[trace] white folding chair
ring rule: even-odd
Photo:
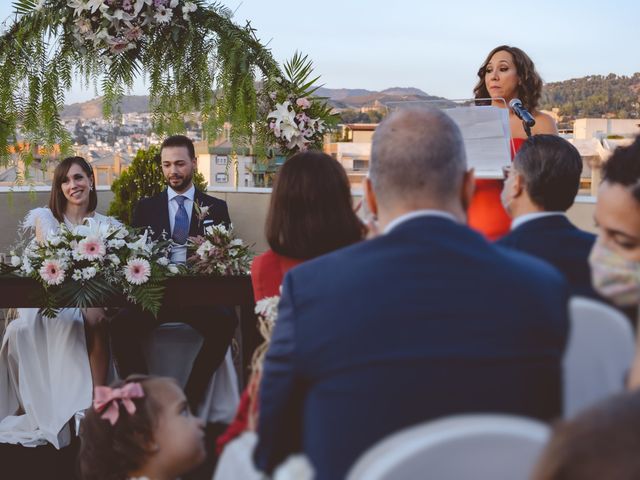
[[[572,297],[569,306],[571,327],[568,344],[563,361],[564,373],[564,417],[568,418],[606,397],[624,390],[627,375],[633,360],[635,351],[634,334],[627,318],[617,310],[603,303],[581,297]]]
[[[479,414],[453,416],[408,428],[383,439],[364,453],[352,468],[347,476],[347,480],[411,480],[419,478],[438,480],[527,480],[543,447],[550,435],[549,428],[543,423],[522,417],[507,415]]]
[[[194,361],[202,344],[202,337],[196,330],[184,323],[165,323],[153,330],[144,346],[145,354],[149,372],[155,375],[166,376],[175,378],[183,389],[186,385]],[[234,417],[239,401],[238,381],[230,348],[229,348],[222,363],[213,375],[209,383],[205,397],[197,413],[204,420],[211,423],[218,422],[229,423]]]

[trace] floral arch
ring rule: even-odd
[[[109,117],[118,101],[133,84],[136,78],[144,76],[148,81],[150,102],[157,131],[168,133],[182,130],[184,115],[199,111],[206,132],[215,135],[227,120],[231,122],[234,142],[243,142],[250,138],[259,110],[259,97],[255,87],[258,79],[270,85],[283,74],[269,51],[257,38],[250,24],[239,26],[232,21],[230,11],[221,4],[195,0],[18,0],[13,3],[15,17],[0,39],[0,162],[7,164],[12,144],[17,143],[16,131],[20,130],[24,142],[42,147],[47,152],[70,146],[70,136],[60,121],[60,111],[74,79],[80,79],[84,85],[103,95],[104,115]]]

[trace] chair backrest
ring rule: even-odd
[[[347,480],[406,480],[420,478],[439,480],[527,480],[531,474],[536,461],[550,434],[549,428],[541,422],[518,416],[485,414],[467,414],[448,417],[405,429],[384,439],[372,447],[360,457],[347,476]]]
[[[145,355],[149,372],[155,375],[174,377],[183,389],[186,384],[194,361],[202,344],[202,338],[199,333],[186,323],[164,323],[152,331],[144,343]]]
[[[568,418],[606,397],[624,390],[627,375],[633,360],[635,351],[635,343],[633,331],[627,318],[617,310],[603,303],[581,297],[572,297],[569,307],[571,326],[569,340],[563,361],[564,371],[564,417]]]

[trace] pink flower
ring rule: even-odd
[[[129,283],[136,285],[140,285],[147,282],[151,273],[151,268],[149,263],[147,260],[139,258],[134,258],[129,260],[124,268],[125,277]]]
[[[57,285],[61,284],[64,280],[65,276],[65,271],[62,264],[59,260],[46,260],[42,265],[39,271],[41,278],[49,285]]]
[[[302,97],[297,99],[296,104],[304,109],[305,109],[309,108],[311,104],[307,98]]]
[[[86,237],[79,242],[77,246],[77,251],[81,257],[90,261],[101,259],[106,253],[106,248],[102,240],[96,237]]]

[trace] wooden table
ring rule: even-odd
[[[213,277],[195,276],[180,276],[167,279],[163,305],[175,307],[192,306],[207,306],[222,305],[240,307],[240,325],[242,341],[242,363],[245,385],[248,378],[250,364],[253,353],[262,340],[258,330],[256,317],[254,311],[254,297],[250,276]],[[43,288],[38,282],[30,278],[23,278],[11,275],[1,275],[0,280],[0,308],[23,307],[32,307],[37,308],[42,306],[42,298]],[[105,307],[122,307],[129,304],[124,296],[110,298]],[[60,307],[73,307],[73,305],[60,305]]]

